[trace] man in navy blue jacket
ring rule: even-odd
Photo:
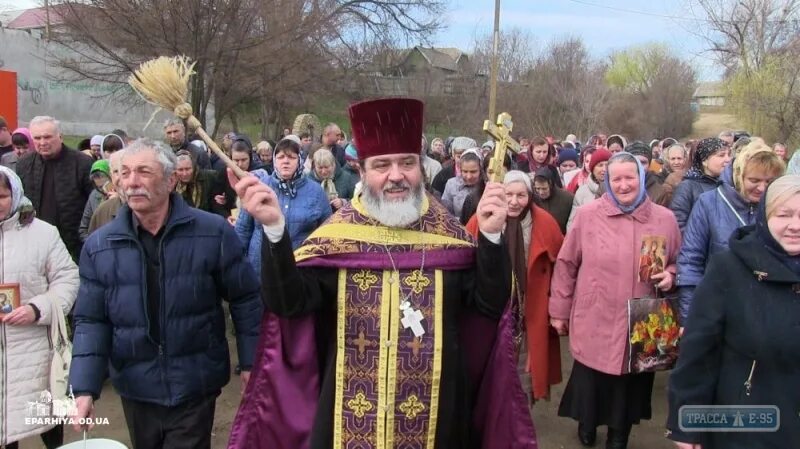
[[[225,315],[220,298],[228,299],[236,333],[242,384],[246,384],[253,363],[263,309],[258,278],[244,255],[244,251],[233,229],[223,218],[191,207],[172,191],[176,182],[174,153],[162,143],[140,139],[127,148],[121,162],[120,184],[126,203],[112,222],[93,233],[85,243],[80,260],[81,285],[74,313],[76,324],[70,382],[77,401],[76,426],[79,418],[92,416],[93,401],[98,398],[109,369],[113,385],[120,396],[134,448],[209,448],[216,399],[230,378],[231,365],[225,331]]]

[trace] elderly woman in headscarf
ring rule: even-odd
[[[308,236],[332,214],[330,203],[327,195],[320,184],[311,181],[304,174],[304,162],[302,158],[300,144],[295,139],[287,136],[276,145],[273,156],[275,170],[268,176],[264,170],[258,170],[253,174],[261,181],[274,190],[285,218],[286,228],[295,250]],[[246,254],[257,273],[261,273],[261,251],[263,232],[260,225],[245,209],[241,209],[235,225],[235,231],[246,250]]]
[[[730,149],[724,141],[718,138],[707,138],[699,142],[692,162],[692,166],[686,173],[682,182],[675,188],[670,205],[670,208],[674,213],[680,228],[683,232],[695,203],[701,194],[714,189],[721,184],[720,176],[725,168],[730,164],[731,158]]]
[[[508,211],[504,236],[509,253],[516,286],[522,287],[514,292],[523,325],[521,329],[519,355],[520,374],[527,380],[522,384],[531,401],[549,399],[551,386],[561,382],[560,348],[558,335],[549,323],[548,306],[551,277],[555,261],[563,242],[563,236],[554,218],[535,204],[530,177],[522,171],[512,170],[505,175],[504,182]],[[473,216],[465,227],[477,239],[478,231],[477,216]]]
[[[220,204],[214,197],[225,194],[225,188],[220,179],[218,171],[200,169],[193,154],[185,150],[179,150],[177,154],[176,174],[177,180],[175,191],[192,207],[226,217],[230,215],[230,211],[224,204]]]
[[[769,186],[758,207],[754,224],[739,228],[731,236],[729,250],[721,252],[711,259],[704,276],[695,291],[696,301],[692,305],[681,341],[681,354],[669,378],[669,395],[668,438],[675,440],[679,449],[740,449],[797,447],[800,436],[797,414],[800,404],[797,386],[800,381],[800,328],[797,324],[799,314],[798,289],[800,282],[800,175],[787,175],[776,180]],[[768,425],[775,431],[765,432],[686,432],[681,430],[679,409],[684,406],[728,406],[733,405],[771,404],[779,409],[780,423],[775,415],[759,416],[757,424]],[[756,425],[745,416],[744,423]],[[736,425],[732,416],[729,424]]]
[[[557,188],[552,171],[546,168],[541,168],[533,177],[534,200],[538,206],[549,213],[556,220],[562,233],[566,234],[567,224],[573,207],[574,195],[563,189]]]
[[[63,428],[49,423],[25,422],[27,405],[38,401],[41,393],[48,390],[52,349],[49,328],[57,313],[65,314],[69,312],[76,298],[79,284],[78,268],[71,258],[55,227],[36,218],[31,203],[25,198],[21,181],[13,171],[5,167],[0,167],[0,251],[3,256],[0,272],[7,301],[9,286],[18,295],[19,305],[0,315],[0,357],[0,386],[0,407],[3,411],[0,428],[0,444],[7,448],[16,448],[19,440],[39,434],[48,449],[56,448],[63,443]]]
[[[321,148],[314,153],[313,157],[312,169],[309,178],[321,185],[327,196],[332,210],[335,211],[344,206],[347,202],[353,198],[355,187],[358,181],[351,174],[340,167],[332,152],[325,148]]]
[[[609,428],[606,448],[612,449],[626,449],[632,425],[651,418],[651,399],[654,373],[631,374],[624,368],[628,336],[627,304],[629,299],[653,295],[654,288],[667,292],[674,286],[675,264],[681,242],[681,236],[673,214],[667,209],[654,203],[648,198],[645,187],[645,170],[637,158],[629,153],[621,152],[609,159],[603,197],[579,208],[557,259],[552,282],[549,310],[552,325],[562,335],[569,335],[571,353],[575,360],[570,378],[564,393],[558,414],[579,421],[578,438],[583,445],[590,446],[595,443],[597,426],[605,425]],[[664,261],[657,272],[643,279],[638,265],[643,247],[651,247],[653,242],[661,242],[657,251]]]
[[[726,168],[722,176],[722,184],[714,190],[701,194],[693,209],[684,232],[683,243],[678,260],[678,275],[677,284],[679,288],[681,322],[686,319],[692,302],[695,288],[702,280],[711,256],[728,249],[729,240],[734,231],[741,227],[755,223],[757,207],[771,182],[784,174],[785,165],[778,155],[773,152],[771,148],[763,144],[751,143],[736,158],[733,165]]]

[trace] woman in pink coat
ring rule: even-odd
[[[575,363],[559,409],[559,416],[571,417],[579,422],[578,433],[580,442],[588,447],[595,443],[597,426],[605,425],[609,427],[607,448],[615,449],[626,448],[632,425],[651,417],[651,397],[654,374],[623,374],[628,333],[627,300],[652,295],[655,288],[666,292],[673,288],[676,269],[675,265],[681,242],[678,225],[671,211],[650,201],[646,194],[644,169],[634,156],[625,152],[614,155],[609,161],[605,181],[607,193],[580,209],[560,251],[555,267],[549,305],[551,324],[562,335],[569,334],[571,350]],[[664,268],[657,273],[649,269],[650,279],[640,279],[640,261],[643,248],[651,249],[653,241],[663,242]]]

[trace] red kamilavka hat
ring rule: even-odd
[[[408,98],[386,98],[355,103],[348,108],[351,125],[351,133],[356,145],[359,159],[363,160],[374,156],[394,154],[420,154],[423,125],[424,105],[422,101]]]

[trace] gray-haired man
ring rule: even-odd
[[[254,358],[262,311],[259,279],[244,255],[244,251],[232,227],[221,217],[190,207],[174,192],[176,156],[162,143],[138,140],[123,151],[120,183],[126,202],[114,220],[91,234],[85,243],[80,262],[81,285],[74,313],[76,324],[70,382],[77,399],[77,420],[92,415],[93,401],[98,398],[108,369],[115,389],[121,397],[126,420],[134,448],[209,448],[216,398],[230,379],[231,368],[221,298],[228,299],[235,329],[242,382],[246,384]]]

